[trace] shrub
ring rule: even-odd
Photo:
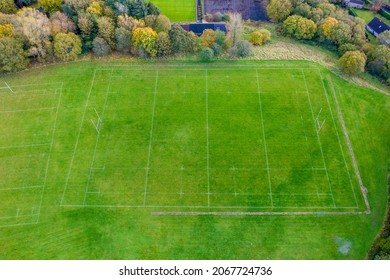
[[[251,55],[253,51],[253,47],[251,43],[248,41],[244,40],[237,42],[237,55],[240,57],[247,57]]]
[[[147,54],[151,56],[156,56],[157,53],[156,46],[157,33],[152,29],[149,27],[145,27],[147,28],[138,28],[134,30],[132,38],[132,43],[134,48],[138,50],[142,50],[146,51]]]
[[[211,46],[212,51],[213,49],[214,55],[214,56],[219,57],[222,52],[223,49],[222,48],[219,44],[215,43]]]
[[[157,56],[159,56],[161,57],[170,55],[172,52],[172,45],[168,34],[164,32],[160,32],[157,37],[156,42]]]
[[[93,40],[93,49],[92,49],[95,54],[100,57],[108,55],[110,53],[111,49],[109,45],[103,38],[97,37]]]
[[[82,47],[81,41],[79,37],[73,33],[58,33],[54,38],[54,53],[57,58],[63,61],[69,61],[77,59],[78,55],[82,54],[81,53],[81,45]]]
[[[253,31],[255,32],[252,32],[249,38],[249,42],[253,44],[253,45],[260,46],[263,44],[264,39],[263,34],[258,31]]]
[[[101,16],[103,12],[103,9],[99,3],[94,1],[95,2],[92,2],[86,10],[87,13],[88,11],[88,13],[96,15]]]
[[[17,9],[16,4],[15,6],[14,0],[1,0],[0,3],[0,13],[11,14],[16,13]]]
[[[115,29],[116,47],[116,49],[120,51],[128,52],[130,51],[131,43],[132,32],[122,27]]]
[[[49,13],[54,13],[52,12],[58,11],[63,3],[63,0],[39,0],[39,3],[45,11]]]
[[[200,57],[202,61],[207,62],[208,62],[212,61],[214,57],[214,53],[212,49],[207,47],[205,48],[203,48],[200,53]]]
[[[216,33],[216,44],[217,44],[223,48],[224,49],[228,49],[228,44],[227,37],[225,33],[226,32],[220,31],[222,30],[217,30]]]
[[[22,43],[13,38],[0,38],[0,71],[9,72],[13,72],[24,69],[28,66],[28,61],[26,57],[26,53],[24,52]]]
[[[14,37],[15,35],[14,30],[14,26],[11,24],[0,24],[0,38],[9,37]]]
[[[347,51],[356,51],[357,48],[356,47],[354,44],[346,43],[348,44],[344,44],[340,46],[339,45],[338,52],[339,56],[343,56]]]
[[[202,34],[200,38],[203,46],[207,48],[210,48],[215,42],[216,44],[217,39],[217,35],[215,31],[211,29],[205,29]]]
[[[271,39],[271,32],[266,29],[260,29],[259,31],[263,36],[263,43],[266,43],[270,41]]]
[[[339,59],[339,63],[340,67],[345,73],[352,74],[357,74],[363,72],[366,62],[366,58],[365,54],[359,51],[348,51]]]

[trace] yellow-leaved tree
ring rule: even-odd
[[[139,51],[145,51],[148,55],[152,56],[156,56],[157,52],[156,46],[156,42],[158,35],[156,31],[149,27],[145,27],[147,28],[136,28],[133,32],[132,39],[132,43],[134,48]]]

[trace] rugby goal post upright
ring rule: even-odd
[[[94,111],[97,117],[97,122],[95,123],[92,118],[91,121],[95,128],[97,132],[97,134],[100,134],[100,132],[102,124],[102,120],[99,114],[97,112],[95,107],[94,110]]]

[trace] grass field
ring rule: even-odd
[[[162,14],[166,15],[172,22],[186,22],[195,21],[196,17],[196,9],[195,0],[177,0],[179,1],[171,0],[152,0],[151,2],[157,6],[161,10]]]
[[[270,63],[205,65],[170,64],[160,65],[137,64],[125,66],[110,64],[78,63],[51,67],[0,78],[0,113],[4,120],[0,126],[1,205],[0,210],[0,258],[89,259],[234,259],[261,258],[284,259],[324,259],[363,258],[382,222],[386,200],[386,173],[389,155],[389,127],[386,121],[389,111],[389,98],[384,95],[348,84],[313,63]],[[367,215],[367,205],[361,183],[367,188],[371,211]]]

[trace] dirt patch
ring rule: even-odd
[[[244,19],[259,20],[267,20],[266,6],[268,5],[269,1],[267,0],[204,0],[204,13],[214,14],[218,12],[223,14],[228,13],[240,13]]]

